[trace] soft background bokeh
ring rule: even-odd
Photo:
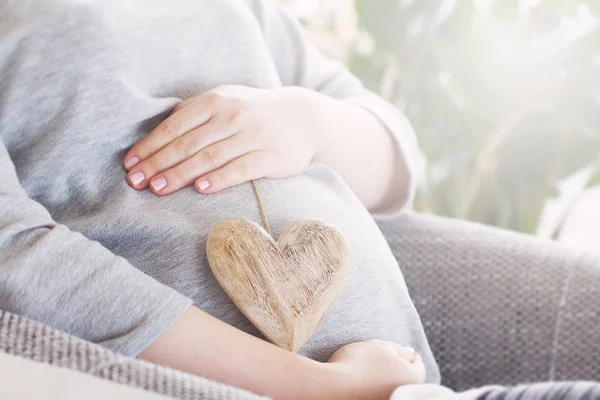
[[[467,219],[559,240],[572,246],[600,251],[600,188],[600,180],[600,0],[280,0],[305,26],[311,38],[325,53],[342,61],[371,88],[401,108],[412,122],[428,162],[428,167],[414,205],[417,211]]]

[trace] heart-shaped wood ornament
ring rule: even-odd
[[[239,218],[223,220],[213,228],[208,237],[206,247],[209,264],[216,278],[232,300],[243,313],[272,343],[296,353],[313,334],[344,287],[349,269],[349,247],[342,235],[325,222],[314,220],[298,220],[287,225],[277,242],[257,223]]]

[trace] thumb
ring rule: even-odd
[[[407,347],[399,346],[400,345],[396,346],[396,354],[402,358],[403,358],[412,363],[413,362],[418,358],[418,355],[416,351],[411,347]]]

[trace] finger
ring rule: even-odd
[[[412,363],[416,360],[417,360],[418,354],[412,347],[405,347],[398,345],[394,343],[395,344],[394,349],[397,355],[403,358]]]
[[[248,181],[264,177],[268,172],[268,163],[264,151],[254,151],[236,159],[219,169],[197,179],[195,185],[196,190],[204,194],[211,194]]]
[[[162,195],[166,195],[192,183],[199,177],[211,172],[224,166],[233,160],[253,150],[248,148],[248,144],[241,135],[235,135],[227,139],[216,143],[204,149],[184,162],[157,175],[150,182],[150,188],[155,194]]]
[[[195,100],[197,100],[197,97],[192,97],[178,103],[173,109],[172,109],[170,114],[172,115],[184,108],[194,103]]]
[[[420,355],[417,355],[417,358],[412,363],[415,369],[414,372],[414,383],[419,384],[425,383],[426,379],[426,368],[424,363]]]
[[[172,114],[186,107],[195,102],[201,101],[214,102],[218,97],[222,97],[222,95],[226,94],[227,90],[231,85],[222,85],[210,90],[199,96],[192,97],[185,100],[179,103],[175,106],[171,112]]]
[[[126,155],[124,161],[125,168],[129,170],[139,163],[160,150],[179,137],[192,130],[207,123],[212,117],[214,109],[207,106],[206,102],[199,101],[193,107],[189,106],[181,109],[167,118],[145,137],[141,141],[134,145]]]
[[[215,117],[208,123],[180,137],[156,153],[141,162],[130,170],[128,174],[128,180],[133,187],[137,189],[142,189],[146,187],[153,177],[170,168],[182,163],[204,149],[214,144],[230,137],[235,134],[238,127],[223,119]],[[210,157],[214,152],[209,152]]]

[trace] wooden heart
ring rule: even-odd
[[[298,351],[313,334],[331,306],[342,291],[348,274],[349,248],[345,240],[334,228],[322,221],[310,220],[298,220],[287,225],[277,242],[260,226],[254,222],[238,218],[223,220],[209,233],[206,246],[209,263],[214,275],[231,299],[250,321],[273,343],[294,352]]]

